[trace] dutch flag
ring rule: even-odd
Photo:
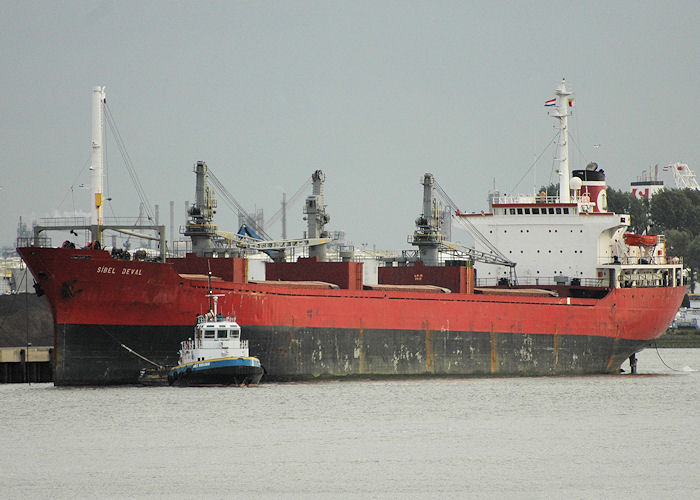
[[[556,98],[552,98],[552,99],[546,101],[544,105],[547,106],[554,106],[556,103]]]

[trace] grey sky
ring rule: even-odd
[[[350,240],[383,248],[403,248],[421,207],[420,176],[430,171],[464,211],[485,209],[487,192],[493,185],[505,192],[527,192],[552,180],[552,147],[517,188],[513,187],[553,137],[553,122],[543,105],[564,75],[575,93],[572,158],[574,169],[596,160],[607,172],[609,186],[629,189],[629,182],[651,165],[685,161],[700,174],[698,119],[700,112],[700,1],[557,2],[326,2],[174,2],[170,1],[34,2],[0,0],[0,65],[3,77],[0,131],[0,245],[13,245],[19,215],[27,219],[90,210],[87,192],[90,148],[90,98],[93,85],[106,85],[108,103],[150,201],[161,206],[161,222],[167,222],[168,201],[175,200],[178,224],[182,222],[183,202],[194,198],[193,162],[203,159],[244,207],[265,209],[266,219],[279,209],[282,190],[290,196],[317,168],[326,171],[326,197],[332,230],[345,229]],[[136,216],[139,200],[115,146],[108,142],[108,194],[113,200],[105,215]],[[217,222],[222,230],[236,230],[233,216],[221,200]],[[301,202],[290,210],[290,237],[301,235]],[[279,238],[279,223],[267,231]]]

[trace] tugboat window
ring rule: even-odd
[[[211,339],[215,338],[215,334],[214,330],[205,330],[204,333],[204,338],[207,339]]]
[[[227,338],[227,330],[219,329],[221,330],[217,330],[217,338]]]

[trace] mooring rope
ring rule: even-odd
[[[654,341],[654,345],[656,349],[657,354],[662,363],[669,369],[673,371],[680,372],[684,372],[684,370],[679,370],[671,367],[664,361],[659,352],[659,350],[658,345],[656,341]]]
[[[166,367],[153,361],[149,359],[122,343],[110,332],[103,326],[99,325],[102,330],[104,331],[124,349],[147,362],[152,364],[157,367],[162,369]]]

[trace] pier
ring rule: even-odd
[[[33,346],[32,345],[19,347],[0,347],[0,383],[8,383],[51,382],[53,378],[52,370],[53,346]]]

